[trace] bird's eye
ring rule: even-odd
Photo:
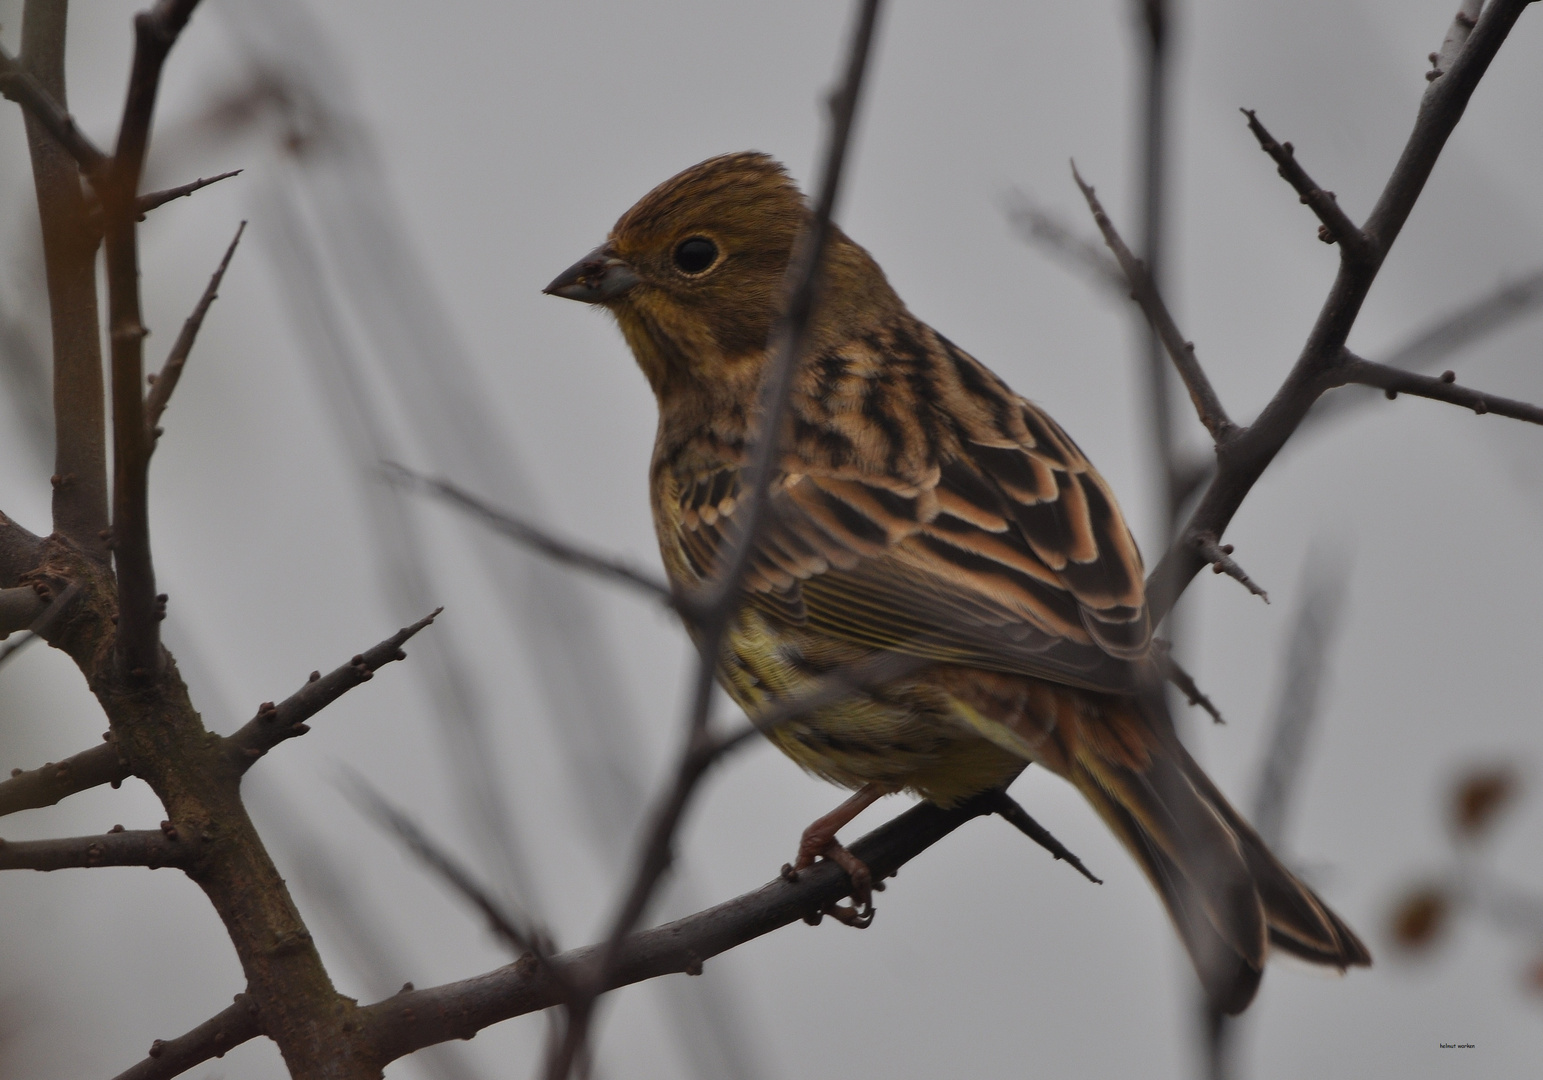
[[[688,238],[679,243],[674,251],[673,258],[677,268],[685,274],[698,274],[704,272],[714,264],[718,257],[718,247],[713,241],[704,237],[697,236]]]

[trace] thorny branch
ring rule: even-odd
[[[1160,620],[1207,561],[1198,539],[1204,535],[1220,537],[1254,485],[1325,389],[1346,381],[1337,369],[1347,361],[1343,349],[1366,295],[1478,83],[1529,0],[1491,0],[1448,68],[1427,87],[1408,141],[1361,233],[1369,239],[1370,253],[1364,258],[1351,257],[1342,244],[1340,269],[1304,347],[1281,387],[1252,424],[1239,430],[1218,447],[1217,471],[1183,529],[1147,579],[1148,602],[1154,620]]]
[[[1279,166],[1279,174],[1298,191],[1302,203],[1309,206],[1322,222],[1319,237],[1326,243],[1338,243],[1348,259],[1363,261],[1373,258],[1373,241],[1356,226],[1339,206],[1333,192],[1324,191],[1311,179],[1297,160],[1292,145],[1278,143],[1258,119],[1254,110],[1239,109],[1248,119],[1248,126],[1259,142],[1261,147]]]

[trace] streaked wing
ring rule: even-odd
[[[911,409],[903,424],[917,425],[915,397],[863,402],[860,408],[831,407],[845,383],[820,388],[818,406],[796,405],[793,442],[772,495],[770,519],[760,538],[746,586],[754,603],[769,614],[867,646],[1106,690],[1129,690],[1135,682],[1132,661],[1145,655],[1150,640],[1140,558],[1109,489],[1075,445],[1047,415],[1009,390],[971,358],[931,332],[929,360],[928,404],[922,405],[924,457],[904,445],[907,467],[890,469],[898,451],[872,452],[870,424],[894,436],[904,425],[884,410]],[[680,550],[694,577],[711,575],[731,532],[741,495],[737,468],[720,468],[677,478],[672,491]]]

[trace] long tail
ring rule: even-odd
[[[1250,825],[1235,811],[1176,738],[1165,710],[1131,699],[1105,699],[1097,717],[1084,715],[1054,733],[1064,756],[1057,769],[1078,787],[1135,857],[1162,898],[1214,1008],[1230,1015],[1243,1011],[1255,995],[1270,946],[1312,962],[1343,968],[1370,965],[1371,955],[1353,931],[1310,889],[1281,864]]]

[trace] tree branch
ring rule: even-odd
[[[1543,409],[1538,406],[1456,385],[1454,374],[1449,371],[1438,377],[1431,377],[1363,359],[1347,352],[1336,374],[1346,382],[1382,388],[1390,399],[1403,393],[1464,406],[1479,415],[1491,413],[1543,425]]]
[[[29,0],[24,9],[21,60],[28,73],[13,84],[24,88],[25,119],[42,236],[48,289],[52,346],[55,453],[52,510],[53,531],[68,538],[99,562],[107,561],[108,496],[105,413],[95,262],[97,233],[89,224],[80,179],[82,168],[93,178],[99,177],[102,156],[80,137],[62,104],[66,101],[65,52],[67,5],[61,0]],[[9,63],[0,53],[0,71]]]
[[[386,664],[406,658],[401,646],[418,632],[432,623],[443,609],[439,609],[386,639],[324,676],[314,672],[305,686],[278,704],[264,703],[253,718],[235,733],[223,740],[227,756],[234,767],[243,774],[257,760],[282,741],[302,735],[310,730],[305,721],[350,690],[371,679],[375,671]]]
[[[207,312],[217,297],[217,291],[247,224],[243,219],[195,308],[185,323],[159,374],[155,376],[144,404],[145,422],[149,444],[153,452],[159,433],[157,426],[180,377]]]
[[[149,534],[148,473],[150,442],[146,429],[144,402],[143,341],[147,332],[142,321],[137,250],[138,189],[164,62],[198,0],[159,0],[155,7],[135,16],[136,47],[115,152],[99,191],[103,204],[110,336],[114,466],[112,535],[119,596],[116,654],[121,674],[132,681],[147,681],[160,671],[162,660],[159,632],[159,612]]]
[[[1194,536],[1194,545],[1201,555],[1211,566],[1215,573],[1228,575],[1242,584],[1253,594],[1259,596],[1265,603],[1269,602],[1268,594],[1254,582],[1236,561],[1231,556],[1235,548],[1231,544],[1221,545],[1215,535],[1210,533],[1199,533]]]
[[[1137,302],[1160,339],[1184,381],[1200,420],[1217,444],[1225,443],[1238,428],[1231,420],[1196,358],[1193,343],[1184,339],[1143,264],[1133,254],[1118,233],[1097,197],[1094,188],[1084,182],[1073,163],[1073,175],[1109,247],[1117,259],[1129,285],[1132,299]]]
[[[35,588],[29,585],[0,589],[0,641],[13,633],[30,628],[48,605],[47,598]]]
[[[43,540],[0,512],[0,587],[9,588],[14,587],[22,576],[35,568],[42,554]]]
[[[1336,373],[1349,332],[1387,254],[1417,200],[1447,140],[1460,119],[1473,92],[1529,0],[1491,0],[1450,69],[1429,85],[1422,99],[1413,130],[1363,230],[1372,245],[1374,256],[1365,262],[1342,259],[1338,273],[1300,355],[1278,391],[1255,421],[1218,448],[1218,470],[1182,531],[1147,579],[1147,597],[1153,621],[1160,620],[1207,561],[1199,541],[1202,536],[1220,537],[1254,485],[1324,390],[1341,382]]]
[[[698,973],[705,960],[771,931],[815,915],[851,890],[845,872],[833,862],[823,861],[800,873],[796,883],[777,878],[759,889],[674,922],[626,936],[603,985],[608,990],[672,973]],[[558,1005],[564,1000],[560,986],[528,956],[511,965],[459,982],[403,993],[360,1010],[360,1021],[382,1064],[434,1043],[469,1036],[495,1022]],[[907,862],[970,819],[993,812],[992,800],[979,797],[947,811],[928,803],[918,805],[851,845],[851,852],[871,868],[875,881],[892,876]],[[602,943],[552,956],[551,963],[575,980],[592,977],[606,948]]]
[[[205,178],[200,177],[194,181],[170,188],[138,196],[136,203],[137,214],[141,220],[150,212],[171,201],[188,196],[201,189],[227,179],[240,175],[244,170],[236,169]]]
[[[1318,237],[1326,243],[1338,243],[1344,256],[1356,262],[1366,262],[1374,257],[1372,241],[1356,226],[1339,206],[1333,192],[1323,190],[1308,175],[1296,159],[1292,145],[1278,143],[1258,119],[1253,109],[1239,109],[1248,119],[1248,126],[1259,142],[1262,149],[1277,163],[1279,174],[1296,189],[1302,202],[1310,207],[1323,223]]]
[[[105,784],[118,785],[131,775],[129,767],[120,757],[115,747],[109,741],[56,763],[50,762],[39,768],[28,771],[13,769],[8,779],[0,783],[0,817],[23,810],[50,806],[75,793]]]
[[[52,94],[30,70],[32,63],[24,44],[22,63],[0,48],[0,94],[22,106],[78,164],[80,171],[90,176],[96,175],[106,160],[105,155],[93,145],[80,130],[62,103],[62,95]]]
[[[169,1080],[212,1058],[223,1057],[230,1049],[263,1034],[256,1004],[247,994],[236,994],[233,1005],[178,1038],[154,1041],[146,1058],[118,1075],[114,1080]]]
[[[40,871],[108,866],[136,866],[154,869],[163,867],[186,868],[194,864],[201,853],[202,845],[198,836],[182,836],[168,821],[161,830],[123,831],[121,826],[105,835],[30,841],[0,841],[0,870],[25,869]]]

